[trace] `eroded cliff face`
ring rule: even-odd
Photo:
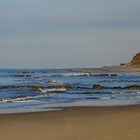
[[[138,66],[139,65],[140,67],[140,53],[137,53],[133,58],[131,62],[129,64],[133,66]]]

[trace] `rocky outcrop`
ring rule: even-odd
[[[21,88],[26,89],[33,89],[38,90],[43,92],[44,91],[65,91],[70,88],[71,88],[71,87],[67,85],[57,86],[49,86],[45,87],[45,86],[34,85],[30,85],[16,86],[12,85],[14,86],[0,86],[0,89],[16,89],[20,88],[21,90]]]
[[[113,76],[111,77],[118,76],[117,74],[96,74],[91,76],[100,77],[108,77]]]
[[[130,85],[132,86],[127,86],[122,89],[124,89],[137,90],[139,90],[140,88],[140,86],[138,85]]]
[[[43,88],[43,86],[35,85],[22,85],[24,86],[20,85],[22,86],[18,85],[20,86],[10,85],[6,85],[8,86],[0,86],[0,89],[12,89],[21,88],[32,89],[36,89]]]
[[[140,66],[140,53],[139,53],[135,55],[132,60],[129,64],[132,66]]]
[[[98,90],[101,89],[122,89],[135,90],[139,90],[140,89],[140,85],[132,85],[123,87],[117,86],[119,87],[113,87],[103,86],[99,84],[94,84],[92,87],[92,89]]]
[[[104,89],[107,88],[99,84],[95,84],[91,87],[94,89]]]

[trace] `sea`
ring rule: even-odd
[[[92,69],[1,69],[0,72],[0,114],[19,113],[33,112],[52,111],[62,110],[62,109],[67,107],[71,107],[100,106],[119,106],[136,105],[140,104],[140,72],[113,71],[108,71]],[[136,88],[130,88],[134,86]]]

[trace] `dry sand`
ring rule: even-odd
[[[127,107],[88,107],[72,108],[64,109],[63,111],[51,112],[29,113],[26,114],[0,115],[0,140],[140,140],[140,106],[131,106]]]
[[[120,71],[129,71],[136,72],[140,72],[140,66],[135,67],[137,66],[129,66],[125,65],[127,66],[108,66],[100,68],[97,68],[97,70],[107,70],[111,71],[109,70]]]

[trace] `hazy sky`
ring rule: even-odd
[[[140,0],[0,0],[0,68],[54,68],[77,67],[96,67],[106,65],[113,65],[130,61],[131,57],[137,52],[140,51]]]

